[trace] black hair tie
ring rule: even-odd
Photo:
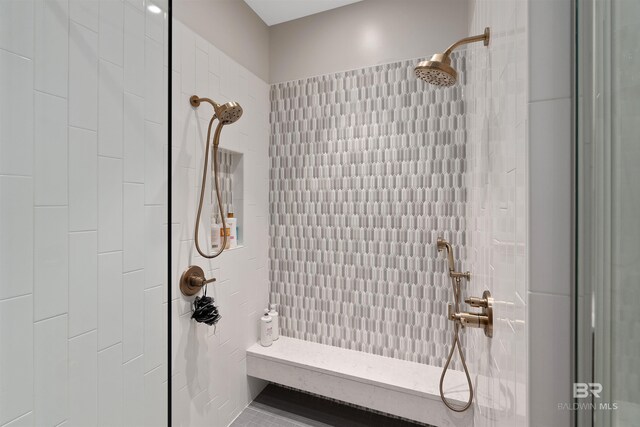
[[[221,318],[218,309],[214,304],[214,299],[210,297],[206,296],[206,286],[205,289],[204,296],[200,297],[196,296],[193,304],[194,306],[193,312],[191,318],[197,321],[197,322],[204,323],[210,326],[215,325]]]

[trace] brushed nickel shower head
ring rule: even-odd
[[[462,45],[483,40],[484,46],[488,46],[490,38],[490,29],[488,26],[482,35],[473,36],[462,39],[453,44],[443,53],[433,55],[429,61],[422,61],[416,66],[414,70],[417,77],[426,82],[437,86],[446,87],[454,85],[457,80],[457,71],[451,65],[451,60],[450,56],[453,50]]]

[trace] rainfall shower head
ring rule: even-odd
[[[208,98],[201,98],[195,95],[190,98],[190,104],[194,107],[199,107],[200,103],[204,101],[209,103],[213,106],[216,118],[224,125],[235,123],[243,115],[243,110],[239,103],[233,102],[228,102],[224,104],[219,104]]]
[[[414,70],[417,77],[426,82],[437,86],[446,87],[454,85],[457,80],[457,72],[451,65],[451,60],[450,56],[453,50],[459,46],[465,44],[478,41],[483,41],[485,46],[488,46],[490,38],[490,29],[487,27],[482,35],[465,38],[458,41],[452,45],[443,53],[433,55],[430,60],[421,62],[416,66]]]
[[[454,85],[457,79],[457,72],[451,65],[451,60],[448,55],[440,54],[436,54],[432,56],[431,60],[420,62],[415,68],[415,72],[417,77],[426,82],[434,85],[448,87]]]

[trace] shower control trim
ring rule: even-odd
[[[216,278],[206,279],[204,272],[201,267],[192,265],[185,270],[181,276],[180,281],[180,289],[184,296],[192,296],[198,293],[201,289],[203,287],[209,283],[215,282]]]
[[[459,323],[462,327],[467,327],[480,328],[484,329],[485,334],[488,338],[493,336],[493,299],[489,290],[484,290],[482,298],[474,297],[470,297],[464,300],[466,303],[473,307],[482,308],[481,312],[477,313],[471,312],[462,312],[456,313],[452,304],[448,304],[448,317],[449,319]]]

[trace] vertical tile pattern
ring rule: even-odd
[[[36,16],[35,39],[35,89],[54,95],[66,98],[68,86],[69,24],[69,13],[68,0],[37,0],[35,10]]]
[[[98,252],[122,251],[123,207],[122,160],[105,157],[99,157],[98,162]]]
[[[526,324],[529,252],[528,125],[528,49],[529,4],[537,1],[496,2],[489,0],[477,0],[472,3],[471,33],[480,34],[486,26],[492,28],[490,45],[475,44],[467,46],[468,76],[465,86],[468,102],[468,172],[465,179],[469,194],[466,216],[469,225],[467,253],[468,266],[474,276],[463,294],[478,296],[486,289],[490,290],[496,302],[494,310],[494,336],[490,339],[479,331],[464,331],[470,337],[467,354],[476,390],[474,425],[479,427],[527,425],[528,339]]]
[[[7,51],[0,50],[0,173],[16,175],[33,175],[34,129],[34,96],[24,96],[25,93],[33,93],[33,61],[27,59]]]
[[[98,306],[98,270],[97,235],[96,231],[69,233],[69,336],[73,337],[96,329],[98,324],[97,320]]]
[[[98,255],[98,348],[101,350],[113,346],[122,341],[123,320],[123,294],[122,271],[122,251],[117,251]]]
[[[0,349],[0,397],[0,424],[4,424],[28,412],[33,410],[34,392],[34,339],[33,306],[32,296],[29,295],[10,299],[0,300],[0,341],[2,345]]]
[[[167,330],[166,245],[167,133],[166,86],[167,25],[165,12],[145,21],[143,1],[101,0],[1,0],[0,11],[0,426],[48,425],[57,426],[123,425],[154,426],[166,424]],[[145,176],[145,125],[151,116],[154,121],[153,161],[159,161],[152,174]],[[153,270],[153,298],[144,299],[145,267]],[[152,208],[153,234],[144,232],[145,209]],[[152,78],[154,92],[145,93],[145,76]],[[134,407],[123,405],[124,386]],[[145,206],[145,186],[154,192]],[[122,377],[131,375],[135,382],[124,382]],[[145,33],[154,44],[145,46]],[[144,360],[149,360],[152,367],[145,371]],[[145,69],[145,56],[152,58]],[[153,112],[144,110],[153,103]],[[152,258],[144,252],[153,250]]]
[[[68,205],[68,140],[67,117],[67,104],[65,99],[36,91],[35,99],[35,205]]]
[[[98,114],[98,35],[83,26],[71,21],[70,25],[69,46],[69,125],[91,130],[97,130]],[[83,3],[83,0],[74,0],[75,3]]]
[[[68,211],[66,207],[39,207],[34,209],[34,320],[40,320],[66,313],[68,308]]]
[[[122,344],[116,344],[98,353],[98,426],[118,426],[123,425],[123,379],[122,348]]]
[[[174,222],[171,227],[173,237],[171,287],[173,402],[174,425],[184,424],[226,427],[264,387],[264,382],[246,377],[244,352],[258,338],[258,323],[261,312],[268,302],[268,276],[266,262],[258,263],[267,257],[268,228],[266,220],[268,213],[268,136],[269,86],[178,21],[174,20],[174,46],[172,116],[175,133],[172,138],[172,217]],[[210,97],[219,102],[236,101],[242,105],[245,114],[238,122],[223,128],[220,144],[222,149],[241,155],[245,166],[243,178],[238,182],[223,178],[225,188],[234,188],[233,207],[242,222],[243,247],[227,251],[214,260],[205,260],[194,249],[193,233],[203,165],[204,145],[207,127],[212,111],[208,104],[194,110],[187,101],[196,88],[196,52],[201,66],[198,75],[202,92],[197,95]],[[180,276],[186,267],[194,264],[203,268],[207,276],[218,280],[208,287],[208,295],[213,297],[223,317],[215,328],[196,323],[191,318],[192,298],[184,298],[177,287]],[[152,369],[145,378],[145,422],[149,425],[162,425],[162,414],[152,409],[163,397],[147,394],[146,389],[161,380],[163,372],[154,367],[158,362],[144,356],[145,369]],[[228,89],[224,97],[217,91],[208,92],[211,75],[219,79],[222,72],[243,77],[242,83]],[[206,200],[201,223],[203,249],[209,248],[211,224],[211,180],[207,180],[205,195]],[[145,264],[146,287],[145,305],[158,298],[156,286],[163,281],[154,271],[147,275],[148,266],[154,265],[153,256],[149,256]],[[145,233],[156,235],[153,207],[148,207]],[[144,309],[150,328],[160,315]],[[218,66],[221,56],[229,63],[223,72]],[[154,171],[145,171],[145,176],[153,176]],[[225,190],[225,201],[232,197]]]
[[[68,414],[68,385],[69,381],[68,366],[67,315],[62,315],[35,323],[34,328],[34,373],[35,425],[58,425],[66,419]]]
[[[103,156],[122,158],[123,154],[123,122],[124,118],[123,87],[123,68],[101,59],[99,63],[99,101],[98,105],[99,117],[98,121],[99,131],[99,154]]]
[[[73,127],[69,127],[69,169],[68,173],[69,189],[69,223],[70,231],[84,231],[97,230],[98,224],[98,157],[97,136],[96,132]]]
[[[574,41],[571,24],[576,5],[569,0],[529,0],[528,32],[529,42],[528,81],[529,98],[528,113],[528,185],[530,201],[528,212],[530,235],[529,239],[528,312],[528,389],[529,421],[531,425],[565,425],[571,422],[571,411],[558,409],[558,403],[572,402],[570,382],[572,350],[571,339],[571,293],[573,268],[571,254],[575,241],[571,231],[573,203],[571,182],[575,179],[572,163],[575,152],[572,137],[572,108],[571,89],[574,79],[572,48]],[[541,62],[555,63],[552,71]],[[619,372],[626,372],[624,368],[612,361]],[[551,243],[551,234],[555,240]]]
[[[444,257],[437,254],[436,238],[443,235],[454,246],[457,259],[464,259],[466,190],[464,184],[466,153],[466,108],[461,85],[443,89],[427,85],[414,77],[414,60],[272,85],[271,106],[269,250],[271,301],[278,304],[283,335],[442,367],[451,341],[451,326],[446,317],[446,305],[453,300]],[[456,53],[452,59],[461,81],[465,80],[465,58]]]
[[[69,340],[69,413],[68,426],[81,427],[97,424],[98,390],[98,367],[97,332],[93,330]]]
[[[22,177],[0,176],[0,232],[2,236],[0,240],[0,300],[32,293],[34,276],[33,205],[33,179],[28,177]]]

